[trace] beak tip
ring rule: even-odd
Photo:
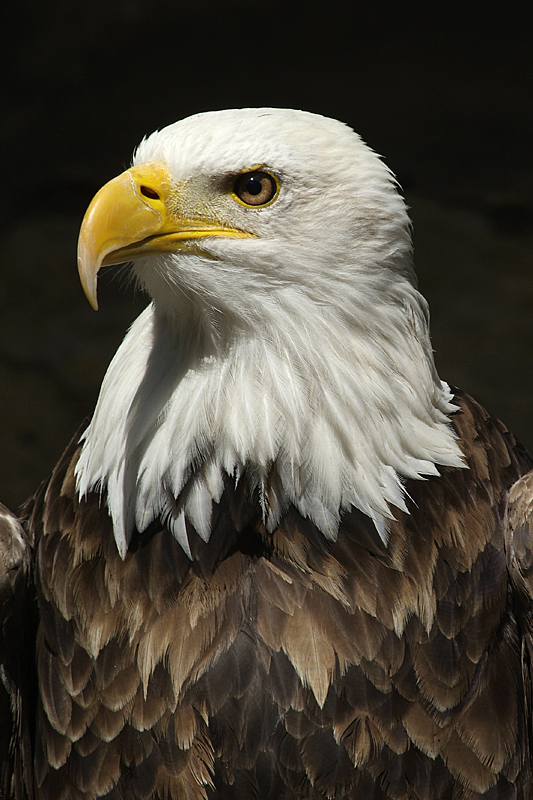
[[[96,279],[93,286],[89,286],[85,285],[83,287],[84,293],[89,303],[94,311],[98,311],[98,301],[97,296]]]
[[[98,310],[97,289],[97,276],[100,264],[96,268],[94,264],[91,264],[91,268],[87,268],[88,259],[84,258],[84,253],[78,252],[78,268],[80,280],[84,294],[91,306],[95,311]]]
[[[98,310],[97,287],[97,282],[95,277],[94,281],[89,284],[82,279],[82,287],[84,294],[92,308],[96,311]]]

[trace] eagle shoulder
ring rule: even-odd
[[[35,609],[31,581],[31,546],[25,531],[17,516],[0,503],[0,796],[25,800],[33,797],[32,764],[32,723],[34,708],[33,698],[36,690],[36,676],[33,664],[32,644],[35,633]]]
[[[529,752],[533,742],[533,470],[517,480],[509,490],[505,518],[505,546],[510,577],[512,585],[520,628],[520,640],[522,667],[522,677],[524,688],[524,702],[527,724],[525,734],[525,749]]]
[[[514,583],[520,590],[526,605],[533,603],[533,470],[524,475],[511,486],[508,496],[505,519],[505,541],[507,555]]]

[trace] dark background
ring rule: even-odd
[[[330,2],[316,8],[301,2],[152,2],[133,0],[46,3],[19,0],[2,5],[2,90],[0,228],[0,499],[14,507],[33,491],[48,472],[83,417],[91,413],[103,373],[126,328],[146,302],[117,276],[99,281],[100,312],[95,315],[84,298],[77,280],[75,249],[78,227],[87,204],[100,185],[128,166],[132,151],[143,135],[194,112],[218,108],[267,105],[303,108],[347,121],[387,161],[402,183],[415,225],[415,256],[421,289],[431,302],[434,344],[441,376],[473,393],[533,448],[533,351],[533,203],[532,46],[527,3]]]

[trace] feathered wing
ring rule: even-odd
[[[30,575],[31,547],[20,521],[4,506],[0,503],[0,796],[17,800],[27,800],[33,797],[32,756],[33,717],[35,706],[36,677],[34,665],[33,647],[36,623],[34,601]]]
[[[533,575],[533,472],[529,472],[518,480],[510,489],[506,512],[505,544],[510,576],[516,600],[517,615],[519,621],[525,713],[527,722],[523,747],[533,763]]]
[[[245,481],[227,477],[222,497],[213,510],[211,540],[206,544],[187,522],[192,561],[159,520],[141,535],[135,533],[124,561],[117,552],[110,520],[99,494],[78,501],[74,476],[79,436],[70,445],[46,488],[38,494],[25,522],[35,538],[36,580],[40,619],[35,645],[39,687],[34,758],[36,794],[41,798],[160,800],[164,798],[349,798],[353,800],[531,798],[529,671],[530,617],[527,546],[511,544],[520,528],[512,521],[520,508],[520,488],[513,489],[509,514],[511,538],[505,539],[504,510],[507,490],[532,464],[505,428],[468,397],[456,394],[461,411],[452,417],[470,469],[442,468],[442,476],[407,483],[409,513],[398,512],[386,547],[370,519],[357,510],[344,515],[336,542],[330,542],[292,507],[272,534],[265,529],[259,503]]]

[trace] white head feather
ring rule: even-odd
[[[212,503],[221,499],[223,471],[238,480],[244,472],[259,490],[267,529],[273,530],[290,503],[312,520],[328,539],[335,538],[342,513],[353,506],[371,517],[384,540],[392,505],[405,510],[401,480],[439,474],[436,465],[465,466],[447,415],[454,410],[449,389],[437,376],[429,337],[427,304],[415,287],[408,216],[390,171],[353,131],[341,123],[299,110],[249,109],[207,113],[185,119],[143,140],[134,162],[165,161],[192,215],[200,206],[227,224],[256,235],[253,239],[211,238],[203,240],[204,255],[185,252],[142,259],[133,265],[138,279],[154,300],[133,325],[108,369],[77,468],[79,494],[105,487],[119,552],[124,556],[134,527],[141,531],[160,514],[189,555],[185,518],[208,541]],[[275,202],[262,208],[245,208],[227,192],[227,177],[261,165],[278,177],[281,189]],[[274,464],[279,479],[269,488],[268,477]]]

